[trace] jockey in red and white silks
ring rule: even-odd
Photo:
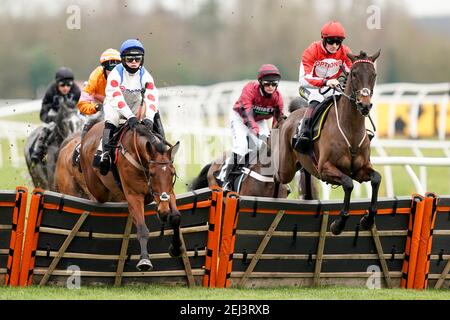
[[[345,39],[345,33],[343,27],[337,22],[328,22],[322,29],[322,36],[323,40],[314,42],[304,51],[301,60],[299,75],[299,81],[301,86],[308,88],[310,94],[308,102],[313,100],[321,102],[325,98],[319,94],[318,89],[327,86],[327,80],[336,79],[342,74],[342,67],[347,73],[350,70],[352,63],[346,54],[352,51],[341,42]]]
[[[347,57],[347,53],[351,53],[350,49],[342,43],[345,38],[345,31],[342,25],[338,22],[330,21],[323,26],[321,30],[322,41],[313,42],[302,54],[299,73],[299,82],[301,88],[306,88],[309,93],[307,98],[309,105],[304,118],[297,142],[293,148],[299,151],[299,143],[311,140],[307,133],[309,133],[311,121],[315,107],[327,97],[333,94],[338,95],[340,94],[333,90],[325,90],[325,96],[319,93],[319,89],[325,87],[334,88],[339,85],[338,77],[342,74],[343,70],[349,72],[352,64],[351,60]]]

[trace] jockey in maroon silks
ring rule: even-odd
[[[224,181],[224,187],[229,181],[231,172],[239,171],[242,167],[248,165],[248,153],[255,148],[259,149],[262,143],[265,141],[271,132],[265,120],[273,118],[273,126],[276,124],[277,118],[283,115],[283,99],[281,93],[277,90],[281,75],[277,67],[271,64],[263,64],[258,71],[257,76],[258,82],[252,81],[245,85],[239,98],[232,109],[230,116],[233,144],[231,162],[227,169]]]

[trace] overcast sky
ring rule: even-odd
[[[450,16],[450,1],[444,0],[403,0],[406,5],[405,9],[409,11],[412,15],[420,17],[425,16]],[[5,2],[9,4],[9,10],[16,16],[21,16],[26,11],[32,10],[41,13],[43,8],[48,14],[56,14],[62,4],[54,0],[0,0],[0,12],[4,7]],[[188,13],[193,10],[195,11],[204,0],[165,0],[161,2],[168,8],[177,10]],[[154,1],[150,0],[128,0],[131,9],[136,10],[141,10],[145,11],[151,7]],[[99,3],[95,0],[74,0],[70,3],[77,4],[83,7],[97,7]],[[221,3],[222,6],[229,8],[234,1],[246,1],[244,0],[229,0]],[[397,0],[373,0],[374,4],[390,1],[399,1]],[[322,3],[330,2],[334,0],[322,0]],[[353,0],[343,0],[349,3]],[[277,1],[284,2],[282,0]]]

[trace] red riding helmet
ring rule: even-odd
[[[339,22],[335,21],[329,21],[322,27],[321,32],[321,37],[324,38],[331,38],[329,37],[336,38],[340,38],[345,39],[345,30],[344,28]]]
[[[270,80],[279,80],[281,77],[281,75],[278,69],[275,65],[269,64],[263,64],[258,71],[257,76],[257,78],[260,82],[260,80],[268,78],[273,78]]]

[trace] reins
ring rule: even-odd
[[[340,85],[336,88],[332,88],[333,90],[338,92],[349,100],[351,104],[357,108],[360,103],[357,100],[356,96],[360,91],[363,96],[372,96],[373,91],[367,88],[356,91],[354,89],[353,83],[350,79],[351,90],[351,94],[347,95],[342,89]],[[333,91],[333,101],[335,109],[337,126],[347,145],[350,150],[352,157],[356,154],[356,150],[354,150],[352,146],[344,132],[340,124],[336,98],[336,97]],[[369,119],[373,128],[373,131],[365,128],[363,137],[358,144],[356,148],[360,148],[364,141],[367,135],[367,131],[371,132],[374,135],[376,128],[374,123],[369,113],[367,116]],[[353,65],[357,63],[367,63],[374,64],[371,60],[365,59],[361,59],[354,61]],[[347,80],[349,73],[351,76],[352,69],[348,74],[342,67],[342,70],[345,75]],[[323,93],[327,93],[329,90],[327,91]]]

